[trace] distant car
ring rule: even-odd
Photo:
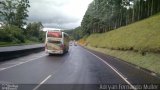
[[[72,42],[71,41],[69,45],[72,46]]]
[[[77,46],[77,42],[74,42],[74,46]]]

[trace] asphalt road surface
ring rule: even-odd
[[[0,90],[94,90],[123,89],[127,90],[130,89],[154,89],[158,89],[158,84],[160,84],[160,78],[152,75],[149,73],[145,71],[139,69],[134,66],[120,60],[116,58],[99,53],[94,51],[88,50],[82,47],[78,46],[70,46],[69,52],[63,55],[55,55],[49,56],[44,52],[35,53],[31,55],[26,56],[11,60],[3,62],[0,63]]]

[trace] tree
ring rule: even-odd
[[[1,12],[0,10],[1,19],[7,24],[9,24],[13,25],[14,23],[15,18],[14,15],[15,17],[16,6],[17,2],[16,4],[16,0],[4,0],[6,1],[2,1],[0,2],[1,10],[0,8]]]
[[[27,8],[30,7],[29,2],[28,0],[4,0],[0,2],[1,9],[0,10],[1,20],[7,24],[8,25],[14,25],[20,27],[18,28],[22,28],[24,24],[26,24],[24,20],[26,20],[26,19],[28,16],[27,12],[28,12]]]
[[[43,26],[41,22],[32,22],[34,23],[29,23],[27,26],[26,30],[25,31],[26,36],[27,34],[27,38],[31,39],[33,41],[37,41],[41,40],[39,41],[43,40],[44,37],[45,39],[44,32],[42,30]]]
[[[27,8],[30,7],[29,2],[28,0],[22,0],[18,1],[18,3],[15,16],[15,23],[14,24],[20,28],[21,28],[27,23],[23,20],[26,20],[28,16],[27,12],[28,12]]]
[[[81,25],[82,29],[81,29],[84,33],[84,34],[88,35],[92,33],[101,33],[119,28],[119,27],[130,24],[137,21],[141,20],[157,13],[160,12],[160,0],[94,0],[89,6],[85,14],[81,23]]]

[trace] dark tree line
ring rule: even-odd
[[[109,31],[132,23],[143,19],[153,15],[159,12],[160,12],[160,0],[94,0],[89,6],[85,14],[81,23],[81,26],[83,34],[87,34],[88,35],[92,33],[100,33]]]
[[[65,31],[68,35],[69,34],[71,40],[78,40],[82,38],[83,36],[82,30],[80,26],[74,29],[68,30],[64,30],[64,33]]]

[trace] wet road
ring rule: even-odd
[[[85,49],[79,46],[71,46],[69,52],[63,55],[57,55],[49,56],[44,52],[37,53],[23,57],[22,57],[12,60],[0,63],[0,81],[1,85],[0,89],[5,90],[7,90],[3,88],[7,87],[11,88],[15,88],[19,90],[105,90],[111,88],[107,85],[114,85],[116,86],[111,89],[126,89],[123,87],[118,87],[115,85],[119,85],[123,84],[130,87],[131,89],[135,89],[139,87],[134,86],[138,84],[140,85],[145,84],[160,84],[160,78],[150,75],[149,73],[142,70],[138,69],[131,65],[119,60],[116,58],[112,57],[96,52]],[[155,88],[156,90],[156,85]]]

